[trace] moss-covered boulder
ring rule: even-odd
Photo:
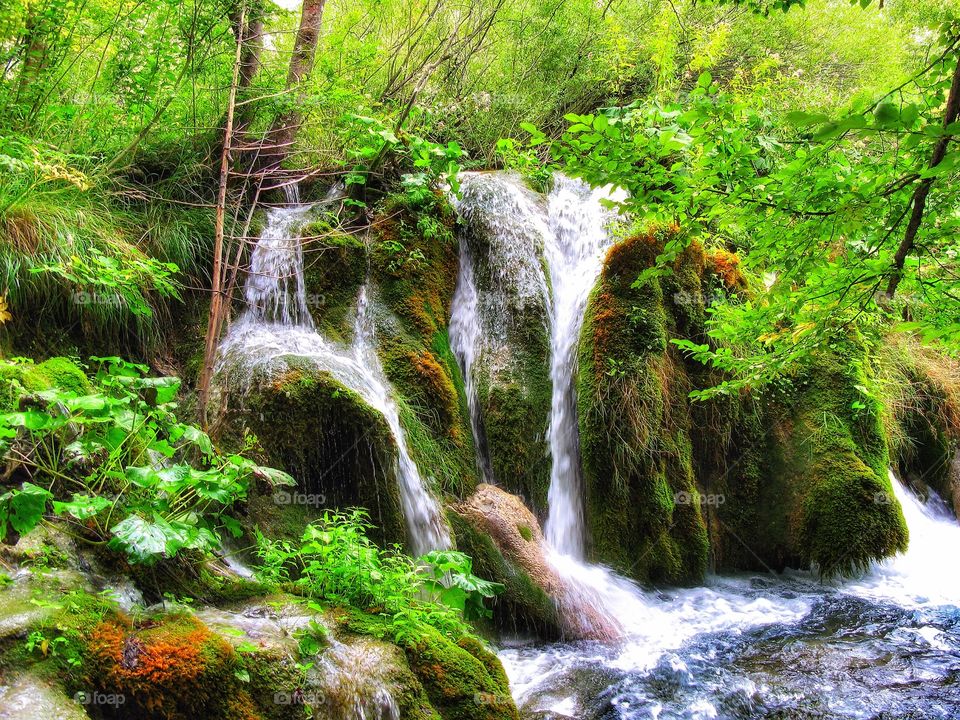
[[[400,717],[422,720],[439,716],[443,720],[519,720],[519,715],[509,689],[507,676],[498,658],[479,640],[469,635],[453,639],[432,628],[424,627],[397,640],[384,618],[348,610],[337,610],[332,615],[346,643],[350,634],[393,640],[403,651],[410,671],[417,681],[417,685],[409,685],[407,692],[399,696]],[[423,698],[430,704],[424,707]]]
[[[40,363],[0,361],[0,412],[9,412],[17,409],[20,396],[29,392],[35,392],[55,388],[81,395],[91,392],[91,385],[83,370],[73,360],[63,357],[54,357]]]
[[[716,487],[725,502],[717,508],[719,531],[715,537],[726,564],[756,569],[816,566],[822,575],[848,575],[865,570],[871,563],[907,549],[907,529],[888,477],[889,458],[879,404],[863,392],[870,383],[859,362],[830,355],[816,356],[790,380],[792,389],[782,398],[766,400],[762,412],[763,433],[753,435],[757,446],[743,449],[744,467],[728,474]],[[749,442],[749,435],[743,434],[739,442]]]
[[[543,258],[546,223],[544,199],[527,189],[520,180],[479,173],[464,177],[458,208],[461,218],[460,242],[464,247],[464,259],[469,263],[477,297],[477,317],[480,327],[478,347],[473,348],[472,380],[477,408],[479,441],[490,469],[488,480],[522,496],[538,517],[545,518],[550,474],[546,436],[551,401],[549,311],[549,286]]]
[[[261,717],[238,675],[242,665],[232,646],[191,615],[171,614],[134,623],[123,616],[108,617],[90,629],[87,644],[88,671],[98,690],[122,695],[126,701],[117,709],[120,717],[161,718],[168,720],[185,720],[199,717],[228,720],[256,719]]]
[[[682,356],[670,342],[674,337],[706,343],[706,309],[714,297],[747,292],[737,256],[723,249],[707,251],[697,242],[683,239],[678,228],[659,228],[629,238],[611,247],[590,300],[580,344],[578,398],[587,515],[593,556],[644,582],[688,583],[701,579],[710,558],[717,569],[776,569],[816,565],[824,575],[853,573],[906,547],[906,527],[886,473],[889,462],[880,402],[866,388],[877,386],[875,374],[854,337],[842,342],[844,349],[817,354],[764,389],[692,403],[688,393],[721,383],[723,375]],[[678,249],[665,272],[647,273],[672,239]]]
[[[396,472],[396,445],[384,416],[325,371],[319,370],[306,359],[291,356],[283,359],[286,369],[256,377],[243,399],[240,421],[258,438],[269,465],[282,468],[298,480],[297,488],[253,487],[247,509],[248,524],[260,526],[270,538],[300,538],[303,527],[327,508],[360,506],[367,509],[376,528],[378,542],[404,544],[406,536]]]
[[[589,549],[592,558],[644,582],[689,583],[699,580],[707,569],[707,531],[694,474],[688,393],[692,389],[681,357],[669,343],[671,337],[702,323],[704,256],[698,245],[692,246],[676,260],[668,278],[653,278],[641,286],[634,284],[643,270],[652,266],[670,230],[634,236],[610,248],[600,276],[589,300],[579,349],[578,406],[586,512],[590,538]]]
[[[357,295],[367,275],[367,256],[365,244],[358,236],[333,229],[327,222],[317,221],[305,226],[301,232],[304,257],[304,286],[307,306],[318,328],[325,337],[340,340],[349,340],[351,331],[351,319]]]

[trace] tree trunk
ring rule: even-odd
[[[232,18],[232,22],[235,36],[242,45],[242,50],[237,88],[238,100],[235,107],[234,128],[234,146],[241,144],[242,136],[253,120],[253,108],[252,99],[245,96],[260,68],[263,45],[263,36],[264,26],[262,5],[256,1],[247,11],[245,21],[241,19],[242,12],[238,11]]]
[[[299,108],[301,96],[299,86],[309,75],[313,68],[320,30],[325,0],[304,0],[301,18],[290,63],[286,86],[287,91],[290,96],[289,109],[281,113],[275,120],[259,154],[259,166],[262,171],[276,170],[288,154],[302,122],[302,115]]]
[[[227,186],[229,177],[229,162],[233,132],[234,110],[242,63],[243,38],[242,31],[237,40],[231,87],[229,95],[225,130],[221,158],[218,193],[215,210],[215,231],[211,285],[211,303],[205,342],[204,360],[199,381],[198,393],[201,420],[204,426],[208,426],[208,413],[209,391],[213,373],[213,368],[224,318],[229,311],[229,303],[225,302],[223,287],[225,275],[223,242],[224,238],[224,226]],[[240,28],[244,27],[245,9],[241,9]]]
[[[928,177],[920,181],[911,199],[912,210],[904,236],[894,256],[893,268],[886,291],[886,301],[892,300],[903,276],[903,269],[908,256],[915,246],[915,241],[922,222],[927,199],[933,184],[935,177]],[[945,110],[943,126],[946,128],[957,121],[960,114],[960,57],[955,68]],[[952,136],[946,133],[936,142],[928,167],[931,169],[937,167],[944,159]]]

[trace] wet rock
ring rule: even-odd
[[[514,570],[528,578],[534,586],[555,602],[554,611],[542,619],[548,627],[555,622],[565,637],[609,640],[618,637],[620,633],[614,621],[604,615],[590,597],[589,589],[574,586],[551,565],[546,544],[539,523],[520,498],[492,485],[482,483],[469,499],[453,507],[453,511],[477,532],[487,536]],[[509,577],[497,577],[496,580],[509,586],[513,580]],[[535,611],[543,606],[526,609]]]
[[[69,696],[60,688],[29,674],[24,674],[12,679],[6,679],[0,686],[0,720],[87,720],[88,716],[83,707],[75,698]]]

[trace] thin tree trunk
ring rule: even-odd
[[[912,210],[904,236],[894,256],[893,269],[886,291],[886,300],[892,300],[903,277],[903,269],[909,253],[914,249],[916,237],[921,225],[928,196],[932,187],[935,177],[928,177],[920,181],[911,199]],[[960,58],[954,71],[944,115],[944,128],[956,123],[960,114]],[[952,138],[951,134],[945,134],[936,142],[928,167],[934,169],[943,161]]]
[[[242,62],[243,37],[242,30],[237,42],[231,87],[229,95],[225,130],[221,157],[218,193],[215,212],[215,230],[211,292],[211,303],[205,342],[204,362],[201,371],[198,390],[201,421],[206,427],[208,414],[209,392],[216,352],[225,313],[229,311],[229,305],[225,303],[222,290],[224,277],[223,251],[225,210],[231,148],[235,102]],[[244,28],[245,6],[241,10],[239,27]]]
[[[325,0],[304,0],[301,18],[290,62],[286,86],[288,92],[294,96],[289,105],[290,109],[283,112],[274,121],[263,148],[260,153],[261,169],[265,171],[276,170],[289,153],[303,119],[299,109],[300,99],[299,86],[312,72],[320,32]]]

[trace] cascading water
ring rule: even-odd
[[[567,582],[620,624],[620,642],[585,641],[544,645],[517,640],[499,652],[524,718],[603,720],[638,718],[689,720],[763,718],[957,718],[960,714],[960,574],[953,570],[948,554],[960,545],[960,524],[935,503],[923,504],[896,480],[893,487],[910,529],[910,549],[903,555],[878,565],[861,580],[823,585],[810,573],[709,577],[705,587],[647,592],[605,568],[582,563],[583,533],[574,394],[575,352],[586,296],[596,277],[607,239],[601,231],[608,214],[595,195],[574,181],[558,178],[545,208],[537,201],[515,204],[517,180],[500,173],[467,177],[459,209],[462,216],[495,216],[500,226],[485,222],[490,232],[516,238],[518,227],[537,228],[549,269],[553,391],[549,443],[553,460],[547,538],[560,551],[549,558]],[[469,273],[480,259],[467,256],[452,311],[451,340],[467,375],[473,362],[504,339],[497,329],[496,300],[478,293]],[[523,264],[525,288],[542,287],[535,262]],[[523,209],[534,217],[525,219],[510,214]],[[501,277],[507,283],[516,267]]]
[[[450,547],[449,534],[437,504],[426,488],[416,465],[410,456],[396,406],[376,352],[372,314],[367,298],[368,290],[364,285],[359,294],[352,344],[347,348],[329,341],[317,332],[307,304],[303,271],[303,255],[298,233],[311,216],[312,206],[295,204],[296,196],[288,196],[292,203],[287,207],[269,209],[264,230],[251,256],[251,269],[245,289],[247,308],[220,345],[218,369],[242,367],[250,379],[254,370],[272,370],[284,367],[283,356],[295,356],[307,359],[361,396],[372,407],[382,413],[397,444],[397,476],[400,482],[401,498],[412,553],[419,555],[434,549]]]
[[[615,216],[600,203],[611,194],[606,190],[593,190],[584,182],[558,174],[548,201],[548,217],[551,231],[545,248],[552,288],[551,345],[551,366],[552,398],[548,437],[552,461],[549,494],[549,513],[545,527],[546,540],[559,553],[578,559],[584,556],[584,531],[575,384],[576,355],[587,299],[601,268],[603,251],[611,244],[610,226]]]

